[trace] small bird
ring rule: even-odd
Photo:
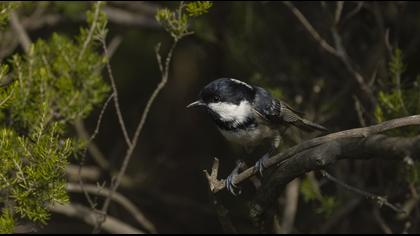
[[[306,131],[329,131],[324,127],[301,117],[302,113],[295,110],[286,103],[275,98],[266,90],[260,87],[250,85],[242,81],[231,78],[221,78],[211,82],[201,90],[198,100],[188,105],[187,108],[194,107],[204,107],[209,114],[223,136],[230,142],[238,144],[247,150],[251,150],[265,141],[270,141],[270,150],[254,164],[261,175],[265,168],[264,163],[277,149],[281,141],[281,137],[288,127],[292,125]],[[232,194],[237,195],[237,188],[233,181],[244,164],[241,160],[226,179],[226,187]]]

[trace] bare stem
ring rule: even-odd
[[[99,16],[100,10],[100,6],[101,2],[99,1],[97,1],[95,5],[95,9],[94,18],[87,37],[83,45],[78,58],[79,61],[83,56],[88,46],[92,39],[97,23]]]
[[[170,61],[171,63],[173,52],[178,42],[179,41],[175,40],[172,45],[166,57],[164,68],[161,64],[161,60],[159,60],[160,56],[157,56],[160,68],[163,68],[161,80],[157,87],[154,91],[149,99],[143,112],[139,123],[138,124],[135,132],[130,145],[127,150],[121,167],[116,177],[112,183],[109,194],[105,201],[101,211],[104,217],[99,220],[93,232],[97,233],[100,231],[102,223],[103,223],[107,213],[111,200],[112,196],[116,191],[119,186],[124,175],[126,171],[130,160],[137,144],[140,135],[150,111],[150,109],[159,93],[163,89],[166,84],[168,80]]]
[[[384,205],[387,206],[393,210],[398,213],[405,213],[405,211],[399,207],[387,201],[388,200],[384,197],[379,196],[349,185],[345,183],[331,175],[327,172],[323,170],[321,172],[324,177],[337,184],[352,192],[359,194],[367,198],[368,199],[372,200],[380,206]]]
[[[114,98],[114,104],[119,122],[126,142],[129,147],[133,146],[132,145],[132,141],[131,143],[126,127],[121,111],[121,109],[119,103],[118,91],[116,85],[115,81],[110,64],[109,59],[110,59],[108,51],[106,44],[105,39],[101,39],[101,41],[105,55],[107,59],[106,65],[109,78],[110,78],[112,90],[113,90]]]
[[[30,46],[32,43],[26,31],[20,22],[16,13],[13,9],[10,13],[10,22],[12,27],[16,33],[19,41],[25,52],[26,53],[28,54],[30,49]]]

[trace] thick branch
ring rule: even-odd
[[[256,197],[254,209],[254,213],[258,214],[264,212],[264,209],[272,203],[276,198],[284,185],[285,185],[295,178],[309,171],[321,169],[336,162],[341,159],[364,159],[379,158],[385,160],[397,160],[402,161],[405,157],[409,156],[413,158],[420,158],[420,135],[408,138],[400,137],[390,137],[383,135],[374,135],[366,138],[349,138],[332,141],[305,151],[293,156],[293,157],[284,161],[268,180],[264,184]]]
[[[389,130],[401,127],[415,125],[420,125],[420,115],[415,115],[402,118],[392,120],[368,127],[351,129],[330,134],[320,137],[312,139],[305,141],[282,152],[272,157],[264,163],[264,166],[269,167],[276,165],[280,165],[284,160],[293,156],[294,158],[298,154],[306,150],[313,148],[322,144],[325,144],[337,140],[341,140],[351,138],[358,138],[361,140],[372,135],[383,132]],[[235,179],[234,184],[238,184],[256,174],[257,173],[254,167],[251,167],[239,174],[237,178]],[[225,188],[225,184],[219,184],[222,180],[217,180],[217,175],[209,175],[215,178],[209,178],[210,184],[211,186],[215,186],[212,190],[213,192],[217,192]],[[211,181],[220,181],[215,184],[211,183]],[[386,149],[390,145],[382,148]]]

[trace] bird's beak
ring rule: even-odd
[[[200,100],[198,100],[188,105],[186,108],[196,107],[201,106],[205,106],[205,103]]]

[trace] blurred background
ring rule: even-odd
[[[208,184],[202,170],[210,168],[214,157],[221,160],[220,178],[225,178],[233,167],[238,154],[221,136],[207,115],[199,110],[186,110],[186,105],[195,100],[201,88],[211,81],[221,77],[231,77],[267,88],[275,95],[306,114],[308,118],[336,131],[359,127],[375,123],[375,108],[369,107],[347,67],[338,59],[324,50],[285,4],[279,2],[265,1],[215,2],[207,13],[193,20],[189,28],[195,33],[182,39],[175,50],[167,84],[153,105],[119,192],[135,204],[160,233],[224,233],[210,198]],[[389,197],[390,201],[404,203],[410,199],[414,204],[409,218],[398,218],[394,212],[378,207],[375,203],[340,188],[314,173],[309,173],[294,184],[297,202],[292,226],[286,231],[294,233],[361,233],[418,232],[420,211],[414,194],[419,185],[407,182],[404,176],[404,163],[372,161],[341,161],[332,167],[332,173],[345,181],[372,192]],[[334,46],[333,25],[339,34],[353,66],[368,82],[375,95],[392,87],[388,66],[394,48],[401,49],[406,68],[400,82],[404,88],[417,86],[420,36],[420,4],[415,2],[354,2],[343,3],[340,22],[334,23],[338,2],[297,2],[293,3],[327,42]],[[156,10],[163,7],[175,9],[180,2],[138,2],[108,1],[104,8],[109,20],[108,44],[116,47],[110,60],[119,93],[121,109],[131,137],[148,99],[159,82],[161,77],[154,50],[157,43],[162,42],[162,51],[166,53],[173,40],[155,19]],[[83,24],[85,11],[90,7],[91,2],[28,2],[18,14],[22,22],[41,7],[42,12],[37,21],[27,22],[25,26],[31,39],[48,38],[54,32],[75,36]],[[100,130],[94,142],[114,173],[120,167],[126,147],[112,102],[106,111]],[[247,233],[257,232],[248,215],[248,202],[252,200],[252,193],[235,197],[223,191],[218,194],[238,232]],[[81,220],[54,213],[49,223],[37,232],[42,233],[91,233],[92,227]],[[89,152],[82,169],[93,175],[84,182],[101,184],[110,182],[110,171],[102,169]],[[112,203],[109,214],[137,228],[143,228],[123,207]],[[282,148],[320,134],[305,133],[292,128]],[[101,107],[97,108],[84,122],[87,132],[93,133]],[[274,207],[279,209],[278,222],[282,223],[283,209],[287,204],[286,195],[282,193]],[[84,194],[71,192],[71,202],[87,204]],[[13,51],[22,51],[19,45],[10,43],[8,47]],[[72,168],[77,168],[79,161],[72,158]],[[94,201],[102,204],[102,198],[94,196]],[[273,225],[273,232],[285,232]],[[317,191],[322,192],[321,197],[312,197]],[[108,77],[104,69],[104,79],[108,82]]]

